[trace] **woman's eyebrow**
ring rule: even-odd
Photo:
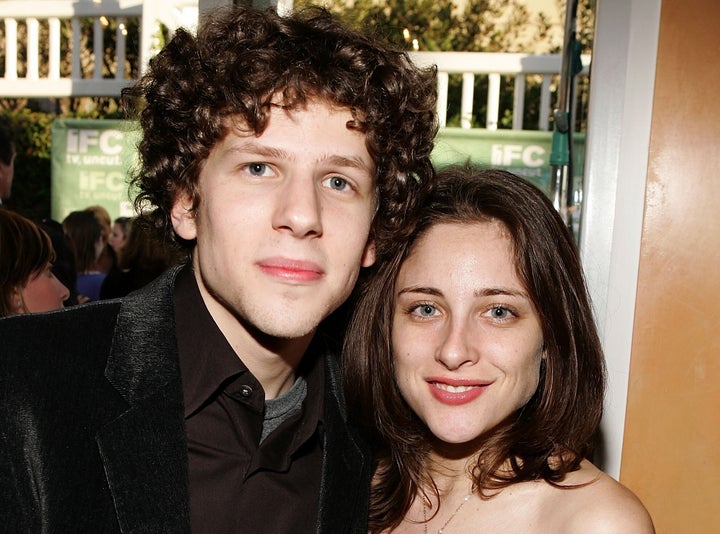
[[[502,287],[491,287],[480,289],[474,291],[474,296],[478,297],[491,296],[507,296],[514,297],[529,298],[527,292],[521,289],[509,288],[500,286]]]
[[[409,293],[418,293],[436,296],[441,296],[444,294],[438,289],[433,287],[417,286],[409,286],[398,291],[398,295]]]

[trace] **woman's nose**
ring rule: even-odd
[[[466,323],[462,321],[451,320],[448,326],[446,334],[437,352],[436,359],[442,363],[447,368],[451,370],[456,369],[468,363],[476,363],[478,356],[477,346],[473,342],[473,333]]]

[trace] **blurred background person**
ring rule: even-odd
[[[11,131],[8,126],[4,124],[0,124],[0,206],[4,200],[10,198],[14,174],[15,146]]]
[[[101,228],[101,234],[103,242],[103,246],[100,254],[96,262],[95,270],[106,275],[117,267],[117,256],[115,251],[109,244],[109,239],[112,232],[112,220],[107,209],[99,205],[91,205],[84,209],[92,213],[100,224]]]
[[[100,290],[100,299],[122,297],[133,291],[142,287],[154,279],[171,266],[177,264],[186,257],[170,244],[161,242],[153,236],[157,235],[144,217],[140,216],[131,220],[131,224],[125,244],[119,251],[118,258],[118,268],[107,275]]]
[[[50,238],[55,254],[55,259],[52,266],[52,271],[61,283],[67,287],[70,293],[68,298],[64,302],[65,307],[72,306],[78,304],[78,294],[76,284],[77,274],[73,249],[68,238],[65,234],[61,223],[53,219],[43,219],[37,222],[38,226],[47,233]]]
[[[102,235],[102,228],[96,217],[91,211],[84,210],[71,212],[63,221],[62,225],[65,233],[69,240],[74,253],[77,278],[76,283],[79,303],[98,300],[101,286],[106,274],[99,271],[97,266],[98,260],[103,251],[105,244]]]
[[[56,278],[51,269],[55,254],[49,236],[33,222],[18,214],[7,210],[0,210],[0,317],[23,313],[32,313],[56,310],[63,307],[63,302],[69,295],[68,289]]]
[[[126,242],[129,234],[133,219],[132,217],[119,217],[115,219],[108,241],[109,246],[112,248],[118,258],[121,250]]]

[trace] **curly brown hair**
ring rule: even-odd
[[[170,208],[179,192],[187,192],[198,206],[197,183],[201,167],[214,145],[226,135],[229,125],[244,127],[258,136],[265,130],[272,103],[292,111],[315,99],[350,110],[354,119],[346,126],[365,133],[367,148],[375,163],[378,211],[371,231],[379,257],[384,255],[399,232],[406,232],[406,216],[417,208],[421,197],[431,189],[434,175],[430,157],[437,128],[435,111],[436,97],[436,68],[421,69],[413,65],[406,53],[392,49],[380,40],[346,27],[326,10],[314,6],[283,17],[272,10],[235,7],[218,9],[204,16],[196,36],[180,28],[162,51],[151,60],[148,71],[136,85],[122,92],[128,112],[140,111],[140,123],[144,134],[139,147],[140,163],[133,180],[139,191],[135,207],[155,206],[155,224],[171,235]]]
[[[395,255],[378,266],[362,286],[346,338],[344,367],[349,414],[371,435],[379,452],[370,505],[369,532],[381,532],[400,524],[417,493],[438,494],[428,472],[429,432],[403,399],[395,383],[391,341],[391,328],[398,272],[420,237],[438,223],[470,224],[497,220],[504,225],[513,241],[516,268],[538,312],[542,328],[546,359],[541,366],[539,387],[526,405],[483,435],[476,462],[472,468],[473,480],[482,497],[520,481],[542,480],[558,485],[568,472],[578,469],[581,459],[591,456],[603,406],[605,363],[574,238],[548,198],[537,187],[507,171],[452,167],[439,172],[435,190],[421,211],[419,222],[408,240],[398,244]]]

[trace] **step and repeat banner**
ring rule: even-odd
[[[553,132],[519,130],[499,130],[493,131],[479,129],[443,128],[438,134],[432,160],[438,169],[453,164],[471,163],[483,167],[501,168],[526,178],[550,196],[551,192],[551,173],[550,158]],[[573,174],[576,191],[581,188],[585,151],[585,134],[575,134],[573,148]]]
[[[129,180],[130,170],[136,165],[137,143],[141,136],[136,123],[120,120],[74,120],[54,120],[52,130],[51,168],[52,172],[51,203],[52,218],[60,222],[71,212],[95,205],[106,207],[113,221],[116,217],[134,215]]]
[[[100,205],[106,208],[113,219],[120,216],[132,216],[134,212],[132,202],[133,192],[129,190],[129,173],[137,162],[136,147],[141,136],[136,123],[120,120],[56,120],[52,127],[52,217],[61,222],[71,211],[80,210],[92,205]],[[434,163],[439,168],[452,164],[472,163],[479,166],[502,168],[525,177],[550,195],[550,157],[552,132],[445,128],[439,132],[433,156]],[[579,190],[583,168],[584,154],[584,135],[576,134],[574,144],[573,170],[575,189]]]

